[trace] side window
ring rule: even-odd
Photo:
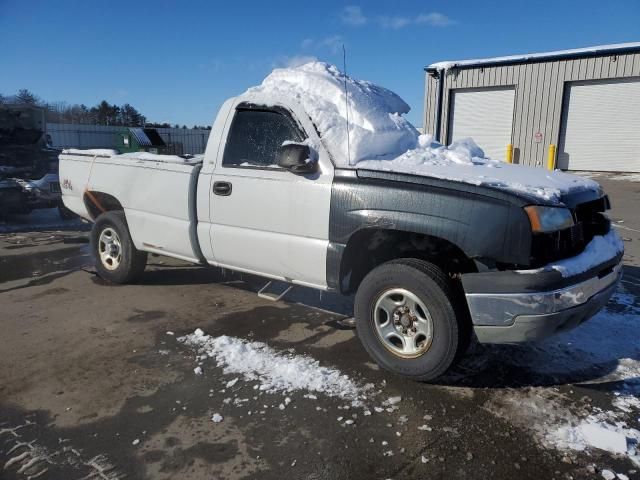
[[[301,133],[291,118],[284,114],[273,111],[245,110],[237,110],[232,123],[227,140],[222,165],[226,166],[254,166],[265,167],[276,166],[280,148],[285,141],[292,141],[299,142],[303,140]]]

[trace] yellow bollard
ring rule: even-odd
[[[548,148],[548,150],[547,169],[551,171],[555,170],[556,166],[556,147],[554,144],[550,144]]]
[[[513,146],[511,143],[507,145],[506,154],[506,162],[509,163],[513,163]]]

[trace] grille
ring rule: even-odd
[[[50,190],[50,192],[55,193],[61,193],[61,190],[59,182],[52,182],[49,184]]]
[[[573,211],[576,221],[574,226],[554,232],[535,234],[532,241],[531,266],[535,268],[551,262],[571,257],[580,254],[595,235],[605,235],[610,230],[610,221],[602,212],[609,208],[609,199],[605,196],[597,200],[578,205]]]

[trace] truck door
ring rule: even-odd
[[[322,172],[304,175],[297,175],[276,166],[280,146],[287,141],[301,142],[308,136],[286,109],[248,108],[236,108],[233,120],[227,127],[226,145],[215,166],[211,183],[211,243],[215,263],[235,269],[265,275],[320,288],[326,287],[326,265],[331,187],[333,168],[324,168]]]

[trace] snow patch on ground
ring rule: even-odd
[[[618,391],[613,393],[616,397],[613,401],[614,406],[623,412],[640,414],[640,378],[636,378],[632,380],[626,381]]]
[[[595,448],[617,454],[625,454],[631,450],[630,454],[635,456],[635,446],[640,438],[640,432],[635,429],[624,428],[622,425],[613,425],[594,416],[590,416],[585,420],[581,421],[576,425],[569,425],[563,426],[554,431],[550,432],[548,439],[557,446],[580,451],[590,448]]]
[[[628,425],[619,412],[602,410],[588,405],[576,408],[567,397],[551,389],[531,387],[517,391],[511,390],[502,393],[485,405],[488,410],[500,417],[506,418],[521,427],[531,430],[542,444],[563,451],[582,451],[594,449],[603,450],[613,454],[624,455],[640,466],[640,454],[637,449],[640,438],[640,431]]]
[[[537,372],[557,377],[565,377],[574,372],[586,371],[595,368],[605,369],[609,372],[598,381],[605,382],[623,381],[637,383],[640,378],[640,342],[637,337],[640,330],[640,308],[637,304],[634,296],[626,292],[624,286],[620,286],[608,305],[594,317],[576,328],[530,345],[523,346],[520,354],[511,356],[509,363],[533,369]]]
[[[321,393],[330,397],[338,397],[359,404],[366,398],[368,389],[361,386],[336,369],[320,365],[318,361],[309,357],[297,355],[287,352],[279,352],[261,342],[253,342],[225,335],[217,337],[208,336],[198,328],[194,333],[179,338],[178,340],[188,346],[196,349],[199,354],[205,354],[215,360],[218,366],[222,368],[224,373],[241,375],[246,381],[258,381],[259,389],[268,393],[279,392],[306,391]]]
[[[217,423],[218,423],[222,422],[223,418],[219,413],[214,413],[211,418],[212,422]]]
[[[578,328],[532,345],[522,347],[521,355],[510,351],[509,362],[557,378],[570,378],[574,372],[578,374],[595,368],[606,371],[602,377],[588,381],[590,385],[610,385],[612,396],[611,409],[603,409],[586,402],[576,402],[556,389],[541,387],[508,390],[499,393],[485,405],[488,410],[534,432],[543,444],[566,451],[582,451],[592,449],[604,450],[614,454],[624,455],[640,466],[640,452],[637,447],[640,440],[640,343],[637,338],[640,327],[640,310],[634,297],[620,287],[607,308]]]
[[[611,172],[601,172],[579,171],[574,172],[574,174],[578,175],[595,180],[604,179],[610,180],[621,181],[640,182],[640,173]]]

